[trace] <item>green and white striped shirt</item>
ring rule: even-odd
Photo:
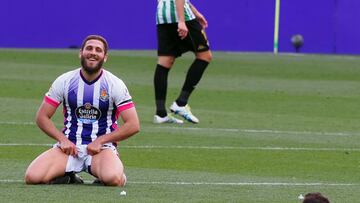
[[[175,0],[158,0],[157,10],[156,15],[156,23],[158,24],[162,24],[177,23],[178,21],[178,17],[176,9]],[[185,0],[184,9],[184,13],[185,21],[187,21],[192,20],[196,18],[190,7],[190,2],[189,0]]]

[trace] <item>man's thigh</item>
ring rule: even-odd
[[[121,178],[124,172],[124,168],[122,163],[116,152],[113,151],[113,149],[108,148],[101,151],[101,152],[97,154],[92,157],[91,168],[91,173],[102,181],[107,182],[107,180],[110,180],[115,177],[119,177]]]
[[[170,24],[165,24],[157,25],[157,30],[158,46],[157,48],[158,56],[170,56],[177,57],[181,56],[183,52],[180,48],[181,44],[181,40],[182,41],[178,35],[177,29],[177,23],[174,23]]]
[[[64,175],[68,158],[68,155],[67,155],[61,151],[58,147],[55,147],[44,152],[40,155],[34,160],[32,162],[27,169],[25,176],[25,181],[30,184],[47,183],[53,179],[60,176]]]

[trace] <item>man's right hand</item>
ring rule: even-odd
[[[70,141],[71,140],[65,139],[61,141],[60,142],[60,148],[65,154],[69,155],[76,156],[78,155],[78,151],[75,144]]]
[[[178,31],[177,29],[180,38],[183,40],[187,35],[188,33],[188,29],[185,23],[186,22],[183,22],[179,21],[178,24]]]

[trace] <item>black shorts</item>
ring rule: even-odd
[[[184,53],[188,51],[197,52],[202,52],[210,50],[209,44],[204,30],[200,24],[197,20],[193,20],[185,22],[189,31],[187,36],[182,41],[177,32],[178,27],[178,23],[165,24],[161,24],[157,25],[158,50],[158,56],[172,56],[179,57]]]

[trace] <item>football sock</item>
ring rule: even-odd
[[[185,81],[180,94],[176,101],[179,106],[185,106],[187,103],[190,95],[195,88],[202,76],[209,63],[209,62],[199,59],[195,59],[191,66],[190,67],[187,73]]]
[[[179,96],[176,101],[177,105],[180,106],[185,106],[187,103],[188,99],[190,95],[190,92],[189,92],[182,90]]]
[[[165,106],[166,95],[167,91],[167,87],[168,73],[170,69],[167,68],[158,64],[157,64],[154,77],[155,100],[156,104],[156,115],[161,116],[159,117],[164,117],[168,114],[167,113]]]
[[[157,115],[163,118],[163,117],[167,116],[167,112],[165,106],[165,100],[156,100],[156,115]]]

